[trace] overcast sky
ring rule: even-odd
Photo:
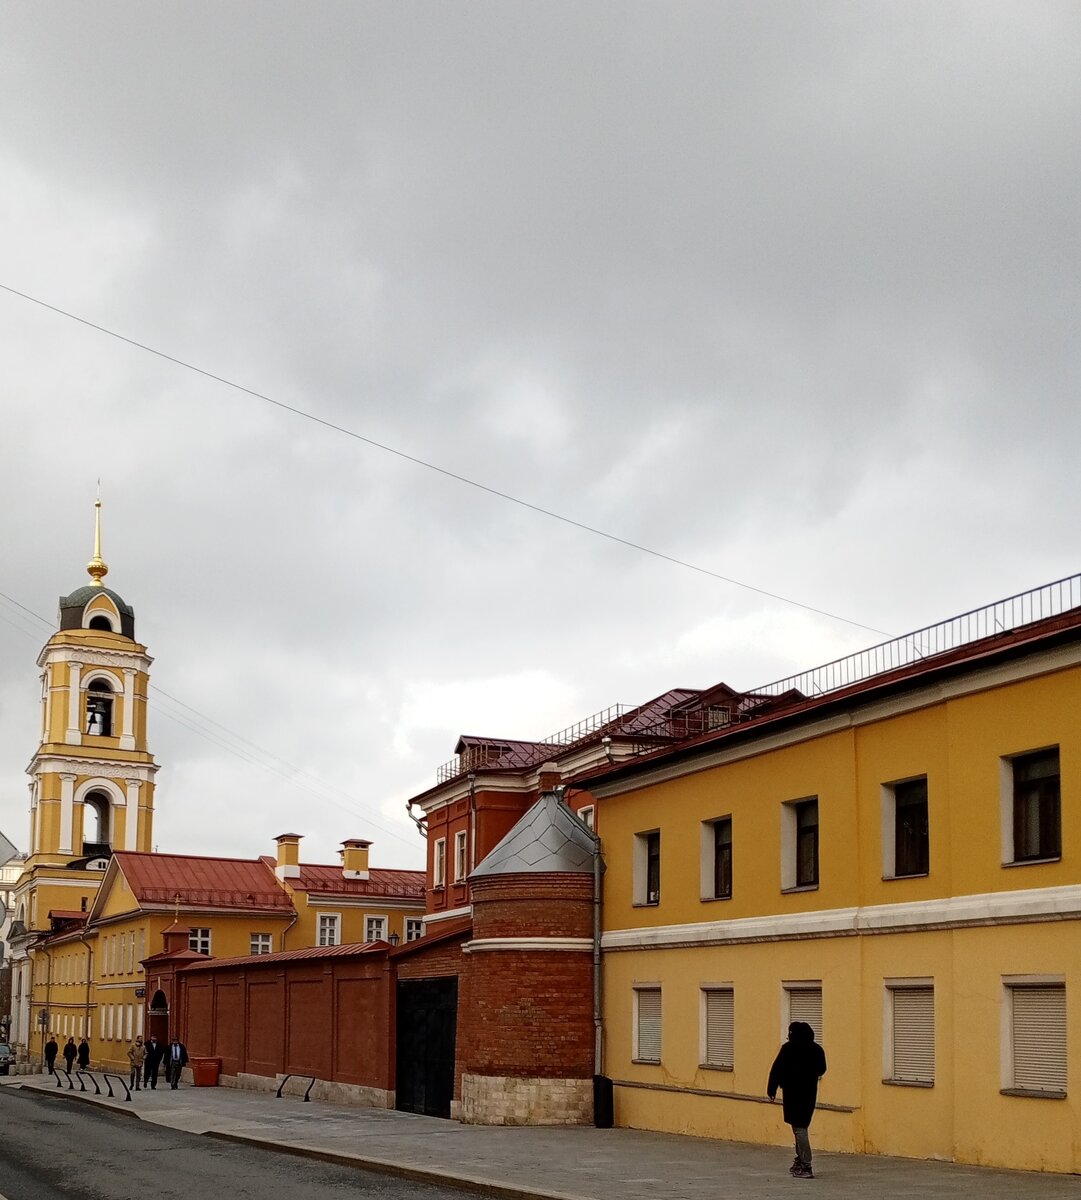
[[[1074,3],[593,3],[26,3],[0,2],[0,284],[389,447],[635,543],[893,635],[1077,571],[1081,271],[1081,7]],[[87,582],[96,480],[102,481],[107,582],[135,607],[138,636],[155,656],[151,747],[159,762],[155,840],[162,851],[259,855],[285,830],[305,833],[304,859],[331,862],[344,837],[371,837],[374,865],[420,866],[423,845],[405,816],[405,799],[430,786],[461,732],[538,739],[613,703],[639,703],[673,686],[754,686],[880,640],[879,635],[649,556],[469,487],[0,290],[0,593],[54,623],[57,597]],[[37,653],[51,628],[0,599],[0,829],[26,848],[28,764],[39,732]]]

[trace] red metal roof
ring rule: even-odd
[[[346,895],[351,894],[414,899],[422,901],[425,895],[425,872],[377,868],[371,869],[367,880],[344,878],[341,866],[300,864],[300,877],[289,881],[295,889],[313,892],[327,892]]]
[[[185,968],[186,973],[197,970],[214,969],[236,965],[257,966],[278,964],[284,962],[310,959],[347,958],[373,953],[383,953],[389,950],[388,943],[381,941],[367,943],[351,943],[328,947],[313,947],[262,955],[234,957],[225,959],[212,959],[197,963]]]
[[[290,877],[287,881],[294,890],[335,894],[423,900],[425,895],[425,873],[421,871],[377,868],[371,869],[367,880],[344,878],[341,865],[299,864],[299,876]],[[268,855],[260,859],[271,873],[275,872],[276,861]]]
[[[151,905],[218,908],[291,910],[292,902],[264,861],[203,856],[194,856],[118,851],[114,856],[140,905]]]

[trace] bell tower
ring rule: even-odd
[[[150,655],[135,639],[134,609],[102,582],[109,570],[101,555],[101,500],[96,501],[94,553],[87,566],[91,582],[60,598],[58,628],[38,656],[42,684],[41,741],[27,769],[30,777],[30,832],[27,868],[61,868],[44,872],[58,889],[89,872],[99,878],[113,850],[151,850],[155,765],[145,738]],[[46,917],[39,899],[28,926],[42,928]]]

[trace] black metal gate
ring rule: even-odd
[[[457,1001],[457,977],[420,980],[399,980],[397,988],[396,1106],[399,1110],[449,1119],[454,1086]]]

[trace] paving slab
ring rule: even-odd
[[[225,1087],[140,1090],[129,1101],[57,1086],[54,1078],[39,1076],[0,1077],[0,1084],[51,1092],[58,1100],[92,1103],[171,1128],[425,1179],[499,1197],[556,1200],[784,1200],[805,1189],[816,1189],[837,1200],[1081,1200],[1081,1177],[866,1155],[815,1153],[815,1180],[795,1180],[787,1173],[791,1158],[787,1149],[625,1129],[474,1126],[393,1111],[347,1107]]]

